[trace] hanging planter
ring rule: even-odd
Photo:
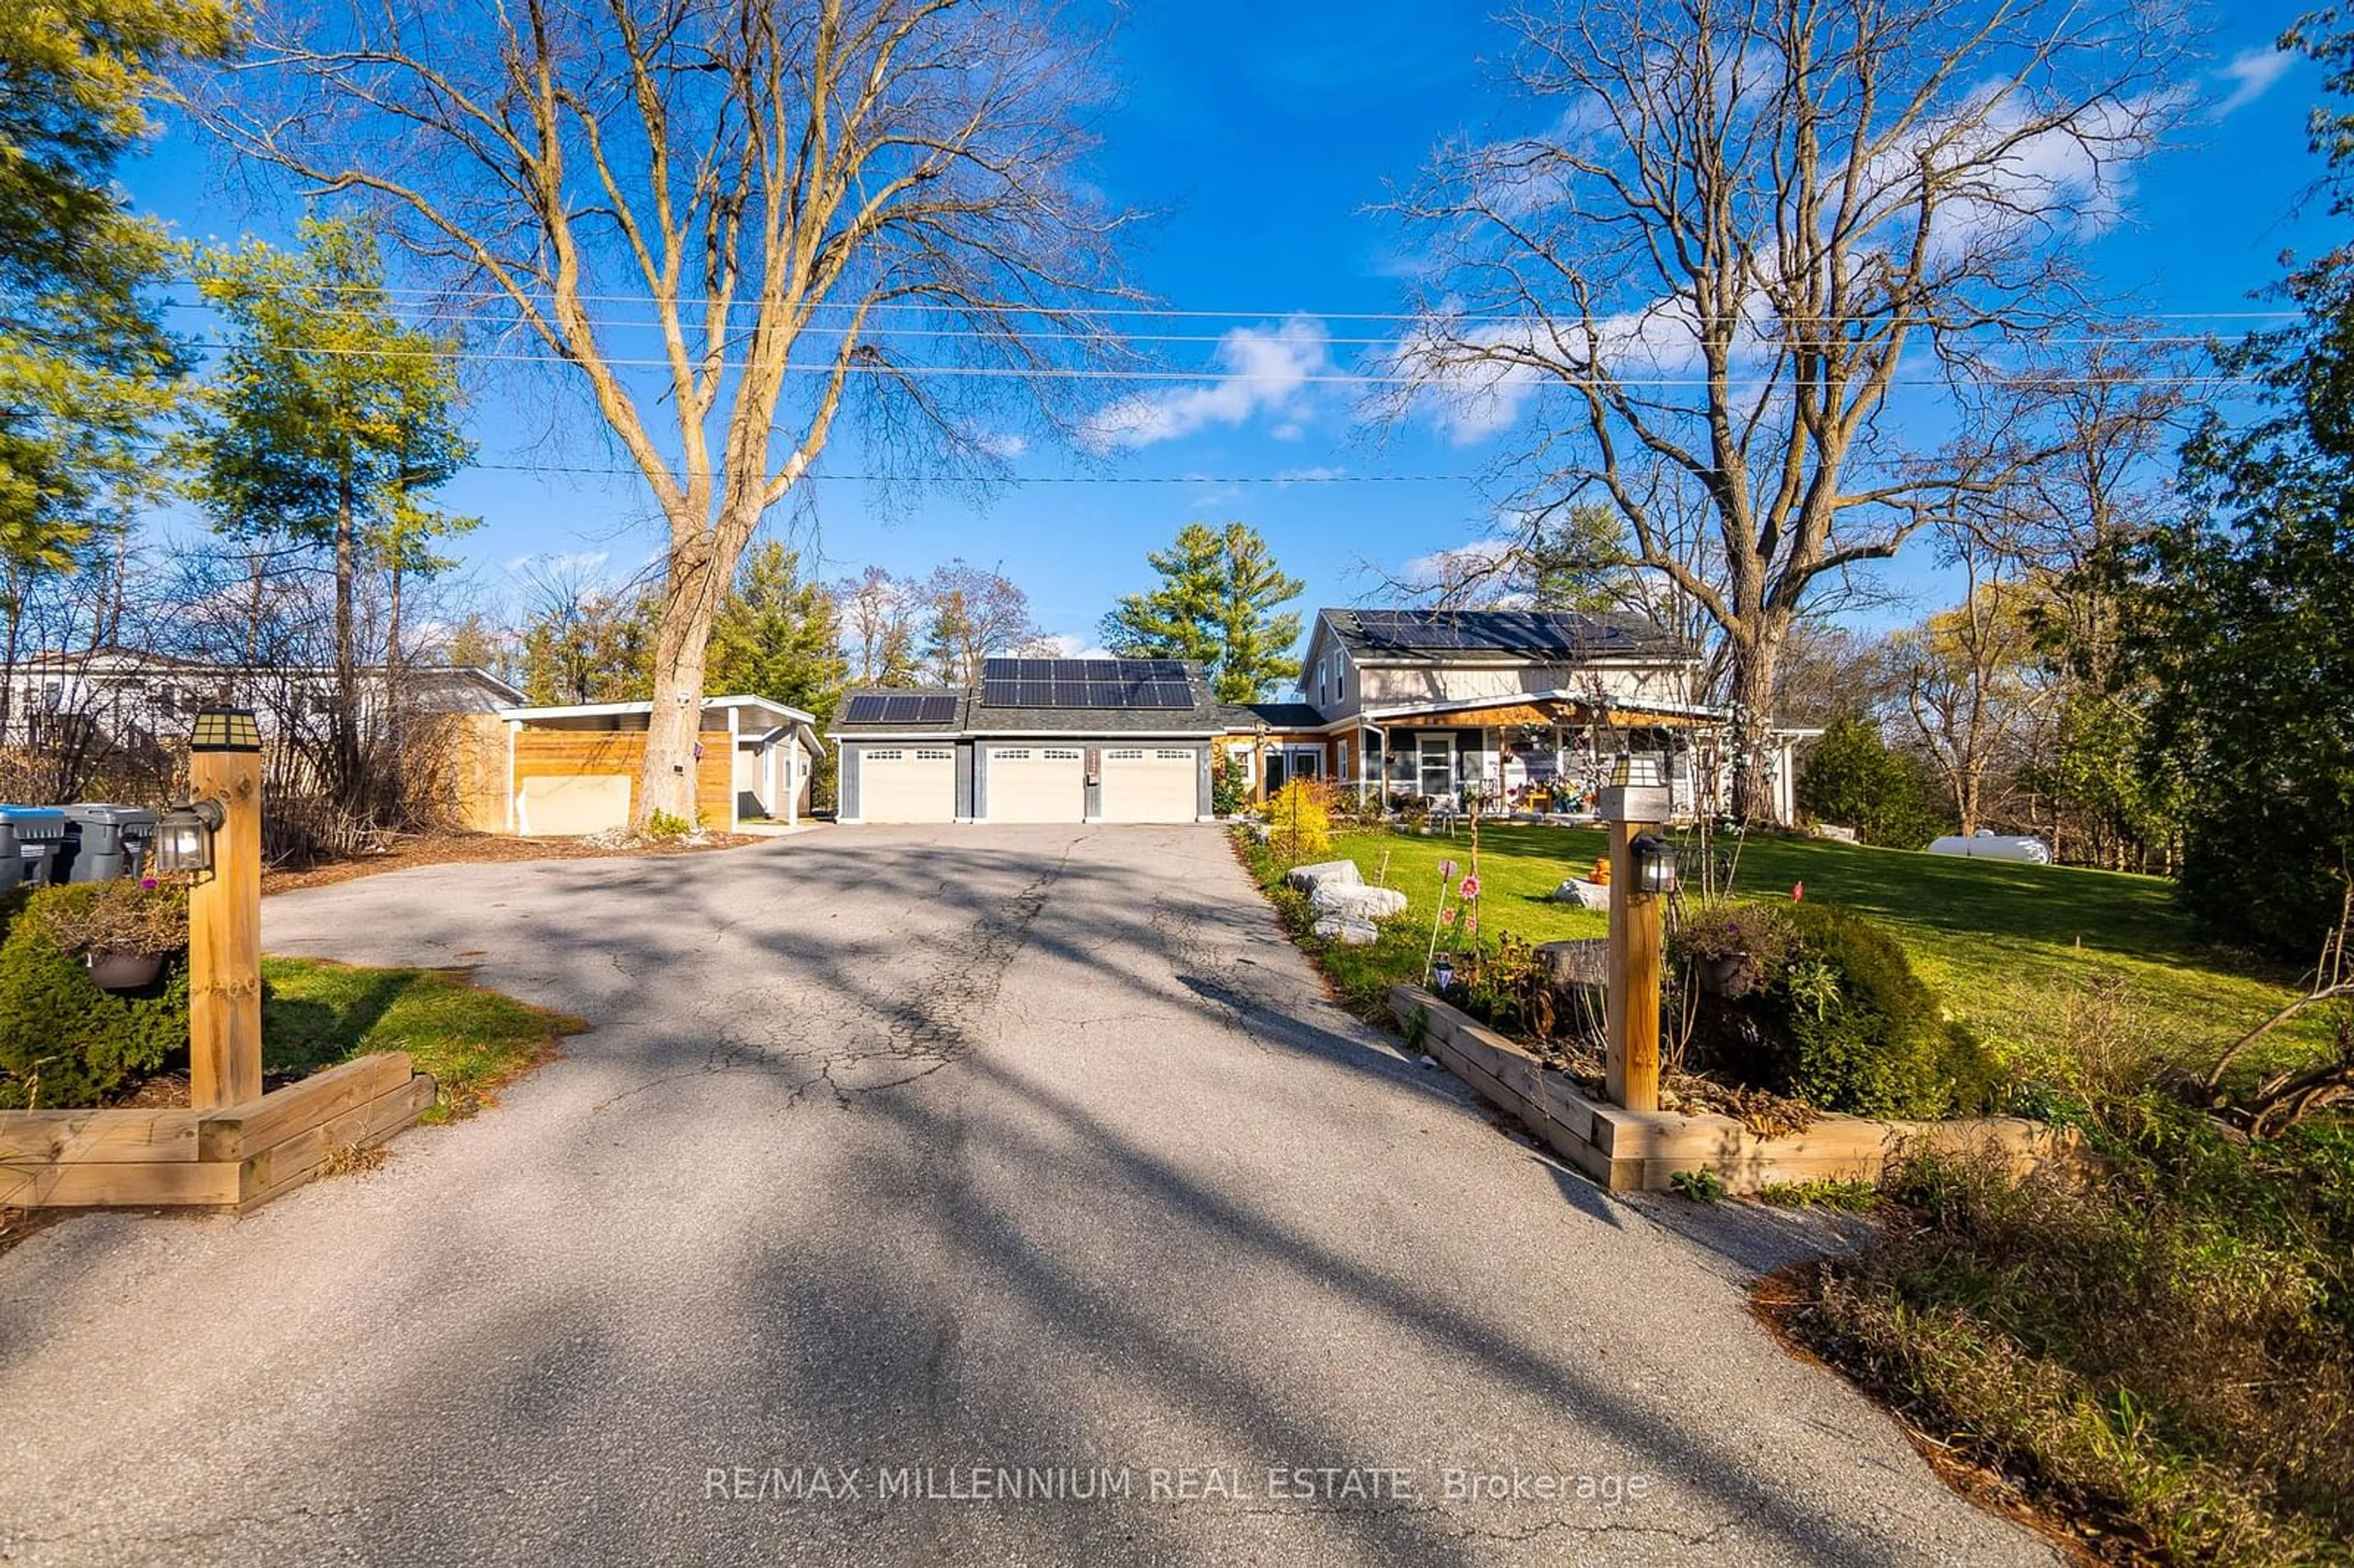
[[[86,953],[85,961],[92,981],[101,991],[116,993],[140,991],[154,983],[162,972],[165,959],[162,954],[123,950]]]

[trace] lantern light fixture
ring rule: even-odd
[[[1435,989],[1442,997],[1450,987],[1453,980],[1453,967],[1450,957],[1442,955],[1434,961],[1432,972]]]
[[[1679,856],[1676,847],[1656,833],[1642,833],[1632,839],[1628,846],[1633,874],[1633,890],[1645,895],[1658,895],[1675,893],[1679,885]]]
[[[220,801],[207,800],[176,804],[159,814],[152,852],[154,870],[159,874],[203,874],[212,870],[214,836],[225,821],[226,811]]]
[[[257,752],[262,749],[255,713],[250,709],[207,708],[196,714],[189,743],[191,752]]]
[[[1615,759],[1610,782],[1615,788],[1656,789],[1664,787],[1667,783],[1659,758],[1653,754],[1622,753]]]

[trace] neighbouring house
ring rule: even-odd
[[[1171,660],[1001,658],[985,661],[982,682],[970,688],[856,689],[845,694],[829,736],[840,747],[838,818],[842,822],[1190,822],[1212,820],[1210,757],[1227,723],[1198,664]]]
[[[632,819],[652,704],[642,701],[545,706],[505,705],[470,721],[471,746],[464,803],[468,826],[529,836],[579,835],[620,829]],[[811,783],[822,752],[811,714],[755,695],[726,695],[704,700],[694,764],[699,824],[714,832],[736,832],[748,820],[768,820],[796,826],[811,809]]]
[[[210,662],[132,649],[101,648],[79,652],[34,653],[0,664],[0,746],[40,743],[45,728],[68,715],[93,725],[111,744],[128,748],[184,740],[195,712],[212,705],[253,709],[266,736],[324,713],[336,698],[336,675],[333,667]],[[412,662],[396,672],[401,694],[414,711],[435,714],[478,713],[524,702],[524,692],[478,668]],[[388,682],[384,665],[365,665],[356,672],[364,716],[382,705]]]
[[[1700,663],[1694,652],[1638,617],[1565,611],[1323,609],[1318,614],[1302,659],[1299,700],[1229,707],[1220,748],[1241,758],[1253,792],[1306,775],[1391,802],[1415,799],[1447,807],[1474,785],[1518,809],[1576,815],[1590,810],[1612,764],[1622,754],[1656,757],[1681,815],[1721,808],[1729,796],[1728,710],[1693,701]],[[1795,820],[1793,745],[1813,731],[1770,731],[1768,798],[1776,821]]]

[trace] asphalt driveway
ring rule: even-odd
[[[594,1020],[567,1054],[467,1124],[404,1133],[381,1171],[313,1184],[245,1219],[91,1216],[37,1234],[0,1264],[0,1562],[1358,1563],[2050,1562],[2041,1544],[1948,1494],[1885,1419],[1831,1377],[1785,1357],[1744,1310],[1744,1263],[1787,1244],[1770,1216],[1698,1220],[1681,1202],[1619,1203],[1495,1130],[1469,1097],[1341,1014],[1267,915],[1214,829],[841,829],[703,857],[434,867],[273,898],[264,915],[269,948],[365,961],[476,965],[484,982]]]

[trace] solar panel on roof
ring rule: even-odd
[[[1194,703],[1182,661],[1165,659],[994,659],[984,662],[982,705],[1116,711],[1140,708],[1190,708]]]
[[[957,715],[958,699],[952,695],[938,694],[866,694],[852,697],[842,713],[843,721],[851,724],[897,724],[938,725],[953,723]]]

